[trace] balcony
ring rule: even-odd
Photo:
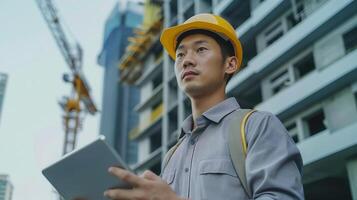
[[[136,85],[140,86],[144,84],[153,79],[153,77],[159,76],[161,75],[162,77],[163,67],[163,62],[162,55],[158,60],[154,62],[154,64],[145,71],[144,72],[136,82]]]
[[[212,4],[216,5],[213,8],[213,12],[216,14],[221,16],[229,21],[234,28],[238,27],[248,19],[249,19],[250,15],[250,0],[224,0],[222,1],[217,1]]]
[[[304,164],[304,182],[309,182],[320,179],[324,178],[330,174],[337,171],[341,171],[345,170],[345,161],[357,151],[357,136],[356,138],[357,122],[335,132],[330,132],[326,130],[303,141],[297,144],[302,156]]]
[[[136,30],[136,36],[129,38],[130,43],[127,47],[125,53],[122,57],[119,64],[121,81],[127,82],[127,83],[131,84],[135,83],[142,73],[143,65],[139,63],[148,56],[148,52],[150,52],[157,47],[161,47],[159,43],[159,34],[158,33],[162,30],[163,22],[162,18],[158,18],[158,20],[154,21],[150,26],[143,30]]]
[[[322,36],[329,30],[333,29],[335,25],[345,21],[346,17],[350,16],[357,7],[357,2],[350,0],[331,0],[326,3],[318,10],[313,13],[277,41],[268,47],[249,62],[247,67],[240,71],[237,75],[233,77],[227,86],[226,91],[228,93],[232,93],[237,87],[241,91],[246,90],[256,84],[256,81],[261,79],[272,71],[277,67],[286,62],[316,40]]]
[[[161,132],[161,127],[162,117],[160,114],[159,117],[150,123],[144,128],[140,130],[139,128],[136,128],[131,131],[130,131],[129,135],[129,139],[132,140],[139,140],[143,138],[144,137],[150,136],[152,134],[157,132]]]
[[[138,105],[134,108],[136,112],[142,112],[144,110],[149,108],[159,102],[162,101],[163,85],[161,84],[155,88],[152,92],[151,96],[144,100]]]
[[[150,121],[152,123],[154,122],[162,116],[163,110],[163,103],[160,103],[162,104],[158,104],[160,105],[158,106],[151,112]]]
[[[284,12],[289,8],[289,1],[280,0],[277,0],[273,1],[265,1],[260,4],[257,8],[252,11],[250,18],[249,18],[242,24],[238,27],[237,26],[236,32],[240,39],[242,43],[245,43],[256,36],[260,31]]]
[[[322,70],[315,70],[288,88],[280,92],[269,99],[256,106],[256,109],[261,110],[267,110],[283,118],[290,115],[295,112],[302,109],[308,105],[321,99],[340,89],[354,81],[357,76],[357,63],[354,61],[357,56],[357,50],[354,51],[341,58]]]

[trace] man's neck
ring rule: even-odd
[[[193,125],[192,130],[196,128],[196,119],[200,116],[206,111],[210,109],[212,107],[225,100],[226,98],[224,91],[223,93],[221,93],[213,94],[209,96],[190,98],[191,102],[193,121]]]

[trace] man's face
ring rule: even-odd
[[[197,96],[197,97],[206,95],[216,91],[216,90],[225,86],[225,70],[221,50],[219,44],[211,37],[201,34],[195,34],[187,36],[183,39],[176,50],[175,73],[179,86],[188,96],[193,97]]]

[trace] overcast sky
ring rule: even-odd
[[[8,79],[0,124],[0,174],[9,174],[14,187],[14,193],[13,200],[47,200],[56,199],[50,185],[40,172],[43,168],[61,156],[64,134],[62,123],[62,112],[57,102],[62,96],[70,94],[70,85],[62,82],[62,75],[69,70],[34,0],[25,1],[17,0],[0,0],[0,72],[8,74]],[[85,76],[91,87],[93,96],[97,107],[101,108],[103,68],[97,65],[96,58],[101,49],[103,35],[104,23],[117,0],[56,0],[56,4],[63,20],[81,45],[84,52],[84,63],[83,68]],[[79,147],[97,138],[99,130],[100,113],[94,117],[88,116],[84,122],[84,128],[79,136]]]

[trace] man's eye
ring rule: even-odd
[[[183,57],[185,55],[182,53],[177,53],[176,57],[179,58]]]
[[[197,52],[201,52],[207,49],[208,48],[203,47],[199,47],[197,50]]]

